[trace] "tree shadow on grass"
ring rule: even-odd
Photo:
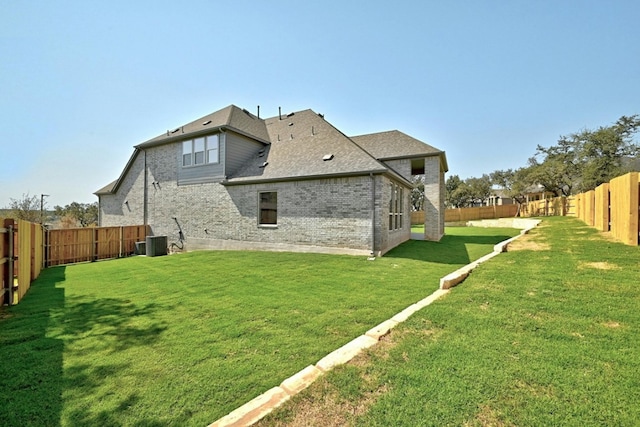
[[[161,322],[155,322],[153,313],[161,309],[160,305],[151,303],[140,306],[129,300],[113,298],[102,298],[89,300],[85,297],[67,297],[64,312],[64,321],[60,324],[59,333],[66,336],[82,336],[86,338],[98,338],[109,346],[109,352],[120,352],[134,346],[143,346],[154,343],[160,334],[166,330],[168,326]]]
[[[118,410],[108,411],[95,411],[90,407],[67,407],[69,396],[85,396],[93,394],[106,378],[116,375],[128,366],[112,362],[109,357],[97,358],[87,363],[73,363],[74,352],[69,345],[81,337],[108,354],[123,351],[134,346],[144,346],[154,342],[167,326],[154,319],[153,313],[162,308],[154,303],[139,306],[128,300],[115,298],[93,299],[65,296],[65,266],[45,269],[33,284],[24,299],[16,307],[0,308],[0,387],[3,401],[0,407],[0,426],[25,426],[29,425],[60,426],[63,418],[75,425],[122,425]],[[130,408],[140,399],[133,391],[123,394],[119,401],[114,403],[115,408]],[[140,425],[154,426],[163,424],[154,420],[140,420]],[[83,351],[93,351],[93,347]]]
[[[131,422],[126,420],[141,399],[136,390],[117,390],[115,383],[110,383],[108,379],[116,377],[128,371],[133,362],[126,354],[127,350],[136,347],[145,347],[155,343],[168,326],[164,321],[157,319],[156,313],[167,308],[155,303],[139,304],[125,298],[94,298],[90,296],[67,296],[65,307],[55,330],[68,344],[65,350],[66,361],[64,375],[65,408],[64,419],[74,426],[121,425]],[[139,419],[135,425],[163,425],[159,421],[148,419]],[[98,401],[102,404],[100,409],[89,403]],[[91,399],[84,398],[93,395]]]
[[[487,247],[486,253],[491,252],[494,245],[512,237],[508,235],[482,236],[464,235],[466,236],[450,235],[445,235],[439,242],[435,242],[415,240],[410,240],[402,244],[385,254],[385,258],[402,258],[442,264],[459,265],[465,265],[480,257],[470,254],[469,249],[472,245],[483,245]]]
[[[62,412],[63,360],[64,341],[46,336],[53,311],[64,307],[64,289],[55,286],[65,280],[65,267],[59,267],[43,271],[39,278],[33,283],[27,295],[17,306],[1,309],[4,313],[0,320],[0,384],[3,402],[0,406],[0,424],[8,426],[21,426],[32,425],[53,426],[60,425],[60,417]]]

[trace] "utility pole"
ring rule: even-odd
[[[47,194],[41,194],[40,201],[40,224],[44,224],[44,198],[50,196]]]

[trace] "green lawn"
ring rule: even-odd
[[[323,377],[258,425],[445,426],[638,426],[640,421],[640,248],[616,243],[573,218],[545,218],[543,223],[520,243],[520,249],[500,255],[475,270],[464,283],[393,330],[385,340],[354,360]]]
[[[0,424],[4,426],[44,425],[83,426],[108,425],[160,426],[165,425],[207,425],[396,313],[438,289],[438,278],[491,251],[494,244],[519,233],[512,229],[452,228],[440,243],[410,241],[381,258],[369,262],[365,257],[282,253],[209,251],[150,258],[141,257],[45,269],[20,305],[0,310],[0,386],[3,402],[0,406]]]

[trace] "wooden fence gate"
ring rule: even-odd
[[[43,227],[39,224],[31,223],[24,220],[5,219],[0,230],[0,274],[2,282],[2,292],[1,304],[17,304],[23,297],[30,287],[31,283],[40,274],[43,264]]]

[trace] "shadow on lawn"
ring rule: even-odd
[[[63,340],[48,337],[47,332],[50,325],[52,312],[62,309],[64,305],[64,289],[55,286],[65,280],[65,267],[59,267],[43,271],[39,279],[33,283],[29,292],[17,306],[0,309],[3,314],[0,320],[0,386],[3,401],[0,407],[0,424],[10,426],[38,425],[47,426],[60,425],[60,417],[62,412],[63,372]]]
[[[459,265],[465,265],[475,260],[470,255],[468,250],[470,245],[484,245],[488,247],[486,253],[492,252],[492,246],[512,237],[507,235],[483,236],[469,236],[445,235],[439,242],[435,242],[412,240],[406,242],[385,254],[385,258],[400,258],[411,259],[442,264]]]
[[[103,346],[107,354],[124,351],[130,347],[152,343],[166,329],[166,325],[153,320],[153,313],[161,308],[154,303],[138,306],[127,300],[113,298],[93,299],[64,296],[65,267],[53,267],[44,270],[32,286],[25,298],[15,307],[0,309],[0,387],[4,400],[0,407],[0,425],[13,426],[33,425],[56,426],[61,424],[63,415],[65,422],[74,425],[120,425],[119,410],[97,411],[90,407],[67,405],[75,400],[91,395],[108,377],[117,375],[125,366],[111,362],[109,357],[96,358],[87,362],[75,362],[74,353],[93,352],[96,345]],[[131,393],[116,404],[117,408],[130,408],[138,399],[138,395]],[[151,426],[160,424],[152,420],[140,420],[141,425]],[[82,348],[82,339],[88,344],[88,348]]]

